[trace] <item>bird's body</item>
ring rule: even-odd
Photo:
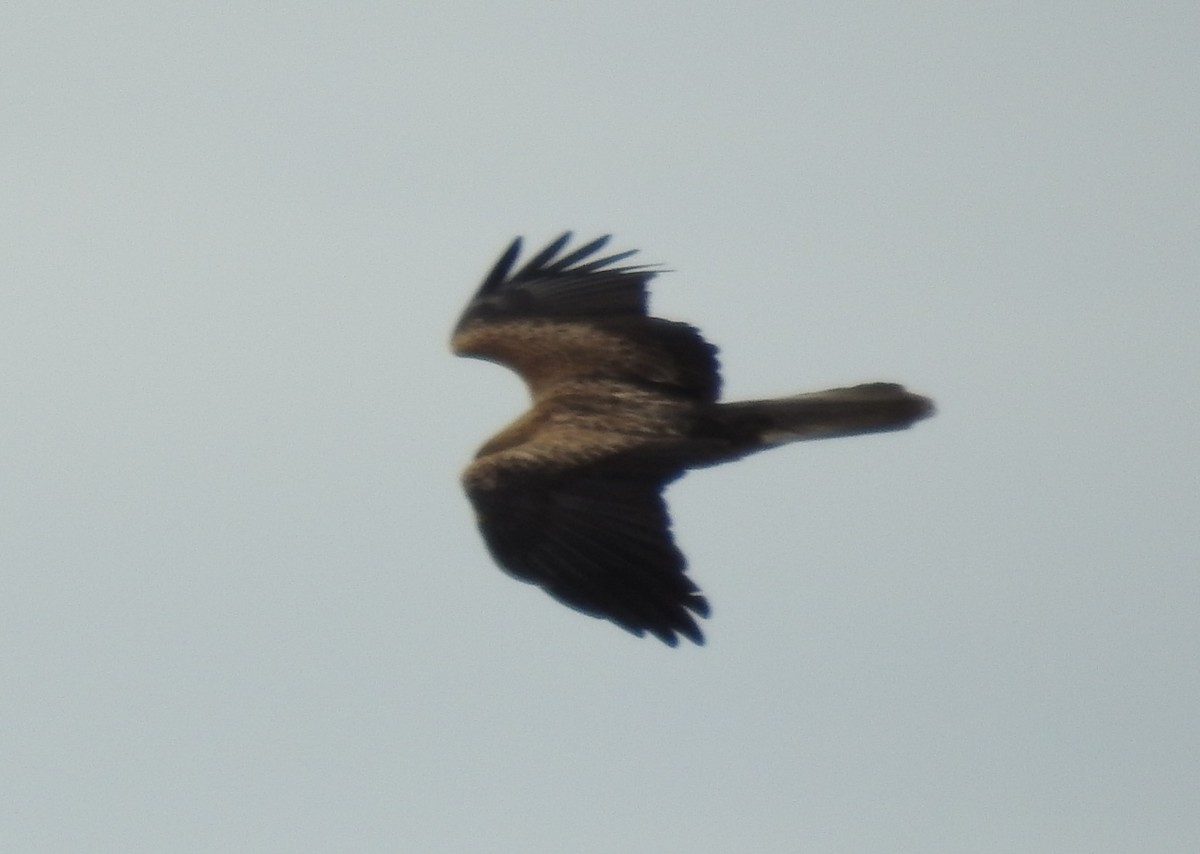
[[[791,441],[901,429],[932,412],[930,401],[887,382],[761,401],[719,403],[720,382],[716,351],[692,326],[647,315],[645,286],[656,270],[642,266],[615,266],[632,252],[590,260],[608,241],[606,236],[558,258],[571,236],[568,232],[514,272],[521,240],[514,241],[486,278],[455,329],[451,345],[457,354],[495,361],[519,372],[531,391],[533,407],[487,442],[462,476],[492,557],[511,575],[539,586],[572,608],[610,620],[639,636],[648,631],[673,647],[681,635],[703,643],[695,618],[708,616],[708,602],[685,574],[686,563],[672,539],[662,489],[689,469],[710,466]]]

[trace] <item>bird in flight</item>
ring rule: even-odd
[[[686,560],[673,540],[663,490],[688,470],[720,464],[789,442],[904,429],[933,412],[932,402],[893,383],[878,382],[766,400],[721,402],[717,350],[691,325],[648,315],[647,284],[658,271],[653,265],[623,264],[636,250],[602,256],[608,235],[569,250],[571,232],[565,233],[518,267],[522,239],[516,238],[491,269],[456,324],[451,343],[455,354],[497,362],[519,373],[532,395],[532,408],[484,444],[461,477],[487,547],[498,565],[516,579],[540,586],[555,599],[583,613],[608,620],[640,637],[647,633],[674,647],[682,636],[700,645],[705,641],[696,619],[709,616],[708,600],[686,574]]]

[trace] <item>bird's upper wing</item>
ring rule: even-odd
[[[522,471],[519,466],[497,471],[494,460],[475,464],[488,467],[486,478],[474,467],[468,469],[463,478],[486,544],[496,561],[513,577],[540,586],[561,602],[590,615],[605,618],[639,636],[648,632],[674,647],[681,636],[702,644],[703,636],[694,617],[706,617],[710,610],[707,601],[685,573],[685,559],[671,538],[669,516],[660,491],[671,477],[641,466],[606,466],[558,473]]]
[[[561,255],[572,235],[567,231],[517,269],[521,238],[514,240],[484,280],[455,327],[451,345],[456,353],[500,362],[519,372],[537,397],[541,391],[565,380],[601,377],[654,386],[669,393],[713,402],[719,395],[719,372],[715,349],[690,325],[647,316],[647,284],[657,271],[646,265],[620,265],[633,251],[593,258],[610,240],[607,235]]]

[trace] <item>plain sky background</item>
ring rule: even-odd
[[[0,19],[0,849],[9,852],[998,852],[1194,852],[1200,850],[1200,453],[1195,440],[1200,376],[1200,16],[1195,3],[805,3],[789,2],[7,3]],[[526,406],[524,387],[503,369],[450,356],[447,333],[478,280],[515,233],[539,244],[570,227],[583,239],[602,233],[674,271],[654,281],[654,310],[698,324],[721,349],[729,397],[762,396],[870,380],[898,380],[937,399],[939,416],[905,433],[799,445],[687,477],[669,490],[677,535],[714,607],[706,647],[669,649],[573,612],[497,571],[485,553],[456,478],[477,445]]]

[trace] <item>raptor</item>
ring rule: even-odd
[[[452,348],[455,354],[497,362],[518,372],[532,395],[531,409],[484,444],[461,477],[486,544],[495,561],[514,578],[540,586],[560,602],[641,636],[648,633],[675,647],[681,637],[704,643],[697,619],[709,616],[709,602],[686,573],[686,562],[671,533],[663,489],[689,470],[725,463],[790,442],[904,429],[933,412],[932,401],[892,383],[877,382],[766,400],[721,402],[717,351],[692,325],[649,315],[646,285],[659,270],[655,266],[625,263],[636,251],[602,255],[608,235],[569,250],[569,231],[518,266],[522,239],[516,238],[488,273],[453,330]]]

